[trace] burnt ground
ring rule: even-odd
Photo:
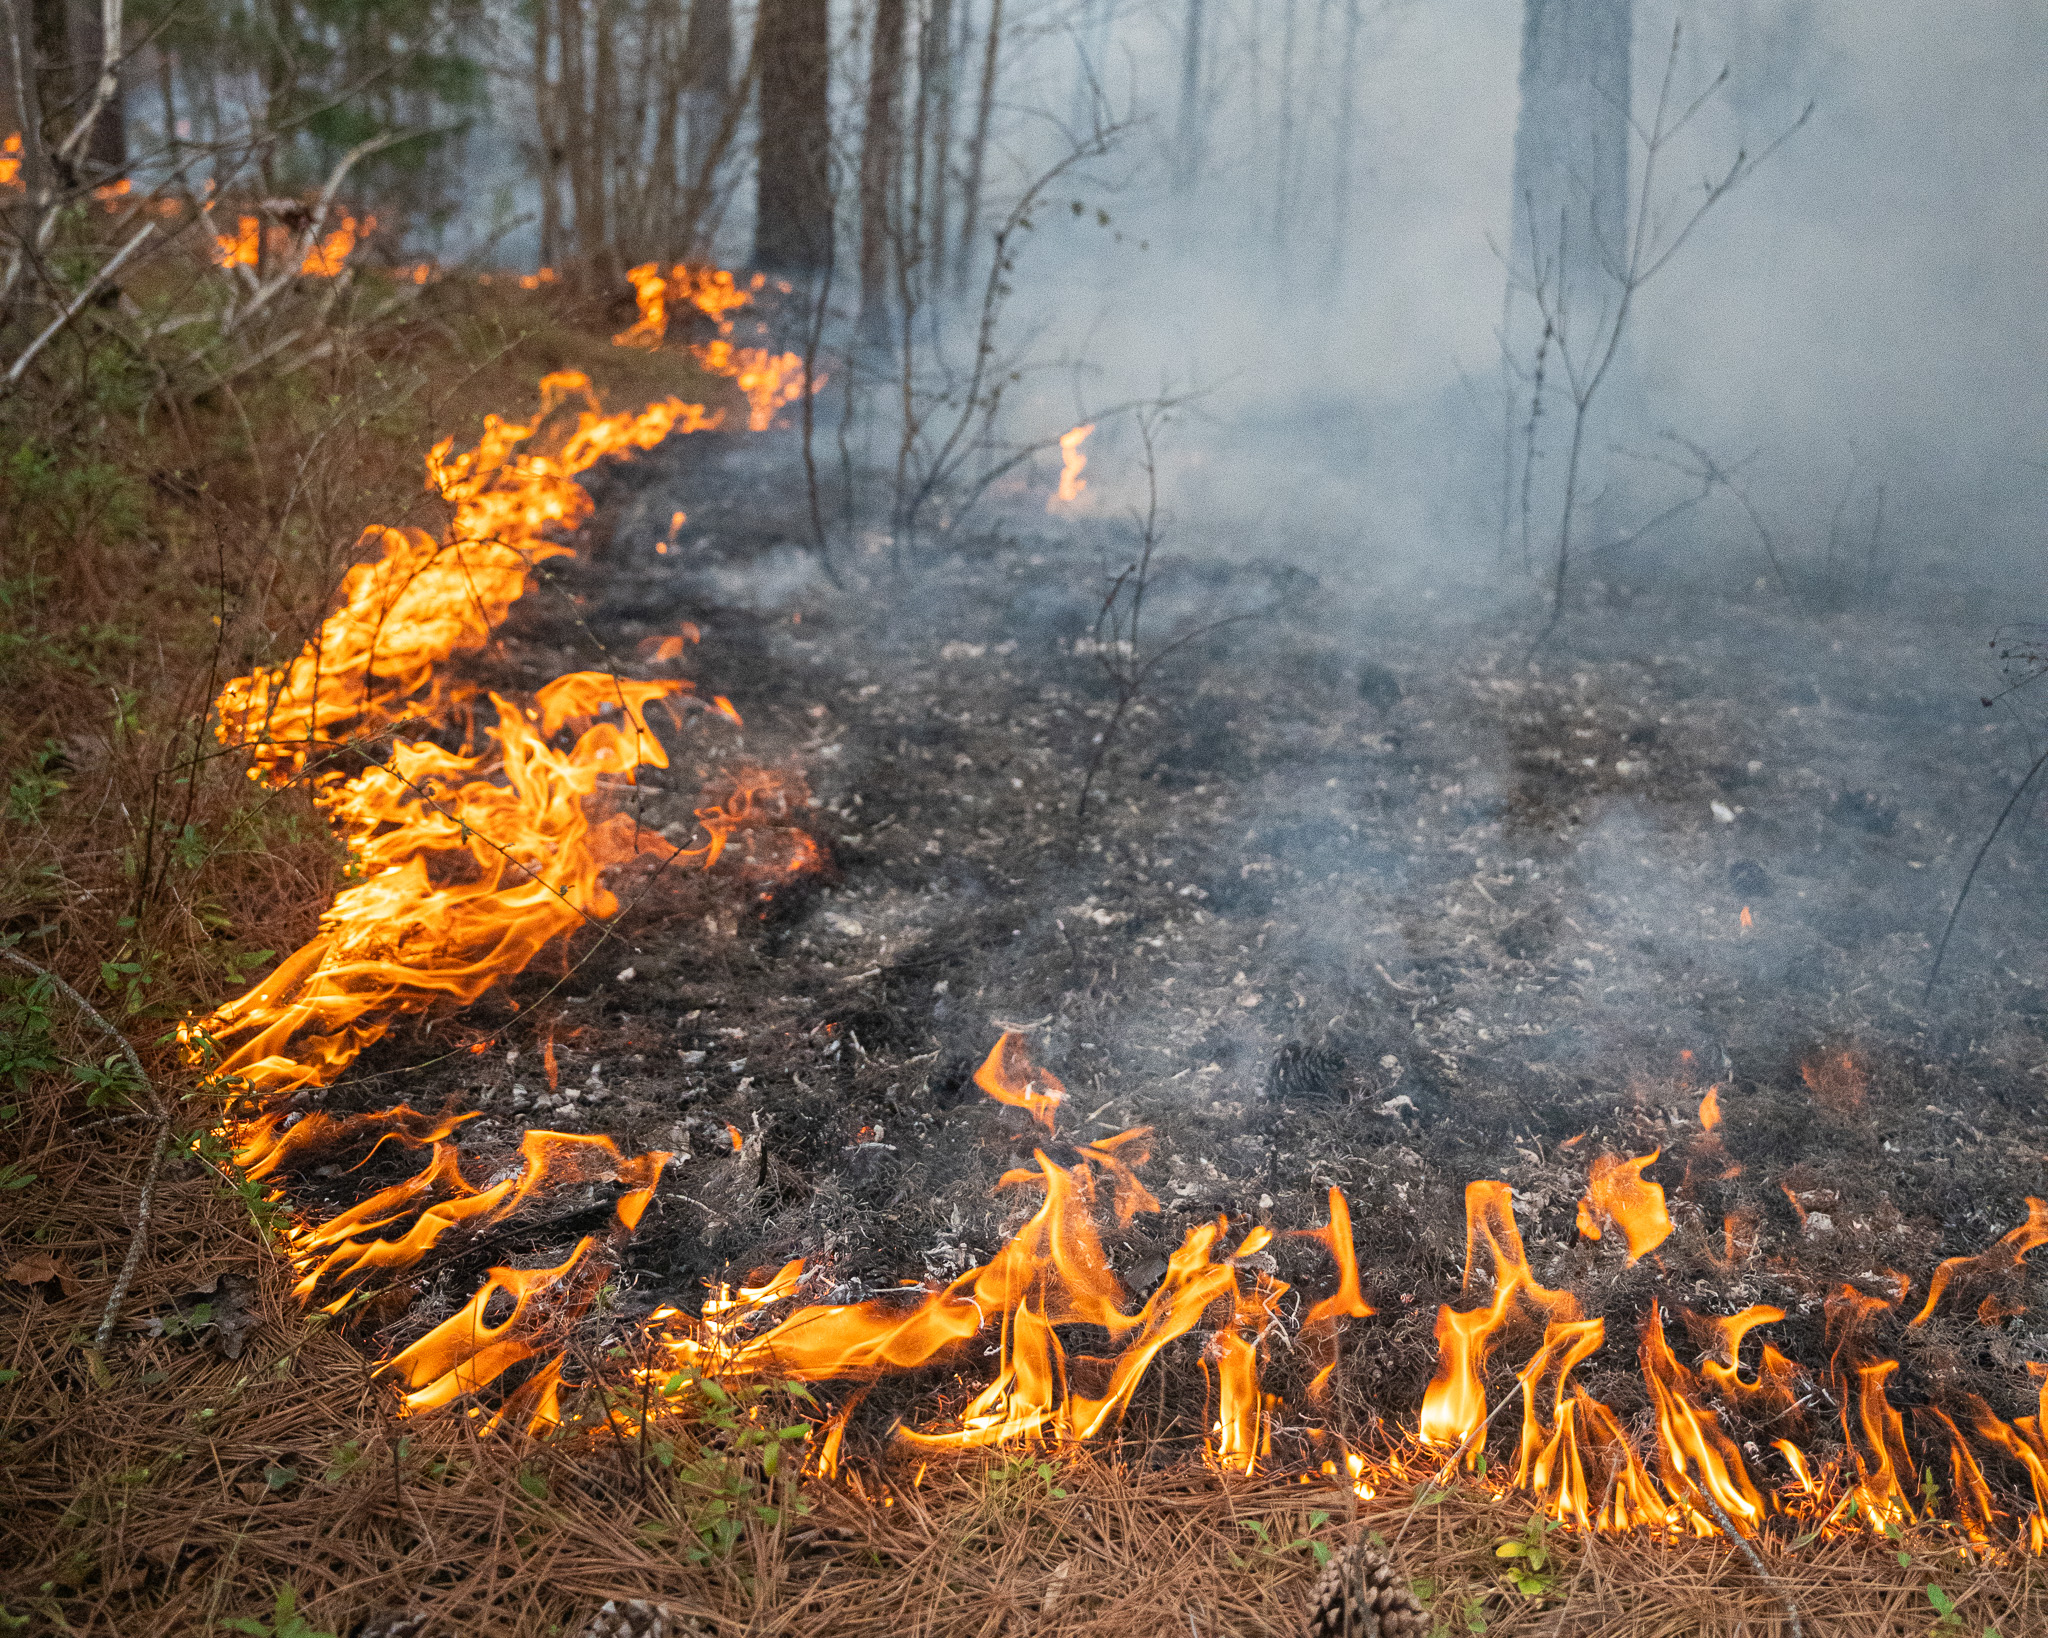
[[[480,666],[497,687],[529,687],[696,622],[684,672],[744,711],[745,733],[696,713],[631,800],[647,824],[686,837],[701,786],[745,760],[801,775],[826,871],[765,892],[734,873],[632,875],[622,918],[454,1018],[395,1029],[329,1097],[340,1105],[472,1106],[465,1149],[503,1158],[530,1124],[678,1151],[612,1295],[617,1316],[699,1298],[704,1282],[805,1256],[812,1297],[842,1300],[982,1262],[1039,1199],[994,1183],[1043,1137],[968,1079],[1004,1024],[1027,1026],[1036,1057],[1068,1083],[1062,1139],[1153,1126],[1149,1181],[1165,1211],[1109,1238],[1119,1273],[1142,1294],[1193,1221],[1320,1225],[1329,1184],[1350,1198],[1373,1318],[1350,1326],[1341,1415],[1410,1425],[1433,1364],[1435,1305],[1461,1298],[1466,1182],[1507,1181],[1537,1277],[1609,1317],[1608,1343],[1580,1375],[1627,1420],[1645,1414],[1635,1330],[1650,1302],[1720,1314],[1759,1300],[1789,1311],[1766,1335],[1811,1372],[1803,1440],[1819,1454],[1839,1445],[1824,1302],[1842,1283],[1910,1299],[1869,1319],[1847,1349],[1903,1358],[1888,1390],[1902,1408],[1982,1393],[2007,1417],[2030,1410],[2048,1339],[2031,1274],[1961,1288],[1932,1323],[1908,1329],[1935,1261],[1988,1248],[2048,1186],[2039,1104],[2048,1067],[2036,834],[2021,826],[1993,847],[1937,990],[1923,998],[1932,949],[1971,857],[2032,756],[2024,717],[1986,708],[1989,616],[1933,580],[1882,606],[1818,614],[1780,598],[1638,588],[1574,615],[1532,664],[1528,591],[1380,584],[1369,567],[1233,559],[1223,542],[1171,540],[1147,609],[1151,642],[1236,614],[1165,661],[1115,744],[1094,812],[1074,820],[1083,770],[1116,700],[1089,639],[1104,572],[1131,550],[1114,523],[1049,521],[1030,496],[993,532],[920,553],[900,580],[881,537],[866,536],[837,589],[794,544],[808,534],[788,443],[698,435],[592,477],[602,505],[583,556],[525,598]],[[1590,1158],[1655,1150],[1678,1232],[1641,1264],[1575,1230]],[[402,1342],[464,1301],[488,1263],[555,1258],[607,1203],[519,1226],[430,1268],[375,1345]],[[1171,1348],[1139,1412],[1153,1433],[1200,1432],[1199,1332]],[[958,1404],[960,1377],[938,1369],[870,1396],[865,1425]],[[1282,1239],[1277,1267],[1308,1298],[1331,1288],[1320,1248]],[[1309,1364],[1276,1340],[1268,1380],[1298,1407]],[[1745,1428],[1761,1481],[1783,1477],[1764,1443],[1797,1423]],[[1523,1334],[1495,1356],[1494,1393],[1535,1344]],[[1712,1083],[1726,1120],[1706,1134],[1697,1107]],[[553,1036],[560,1092],[547,1094],[540,1047]],[[675,509],[690,515],[675,547],[655,550]],[[1983,1324],[1980,1299],[2030,1311]]]

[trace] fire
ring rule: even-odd
[[[240,266],[254,267],[259,264],[261,245],[261,223],[257,217],[244,215],[238,218],[236,233],[229,235],[215,234],[215,263],[224,268]]]
[[[1763,1517],[1763,1502],[1744,1466],[1740,1452],[1706,1404],[1692,1373],[1672,1354],[1665,1337],[1661,1308],[1653,1304],[1643,1323],[1640,1357],[1644,1379],[1651,1393],[1657,1424],[1659,1468],[1664,1488],[1680,1506],[1696,1535],[1716,1534],[1715,1507],[1744,1535],[1753,1534]],[[1710,1503],[1704,1510],[1695,1505],[1703,1497]]]
[[[1435,1334],[1439,1345],[1438,1368],[1424,1396],[1419,1435],[1426,1446],[1455,1448],[1468,1464],[1476,1464],[1479,1452],[1475,1438],[1489,1420],[1483,1370],[1498,1335],[1524,1309],[1554,1320],[1576,1321],[1580,1317],[1577,1302],[1569,1293],[1549,1291],[1534,1279],[1513,1214],[1512,1195],[1505,1184],[1478,1180],[1466,1186],[1467,1246],[1463,1288],[1469,1292],[1477,1268],[1477,1250],[1482,1241],[1490,1253],[1495,1294],[1491,1307],[1460,1313],[1446,1305],[1440,1306]]]
[[[729,271],[695,268],[678,263],[665,276],[654,262],[628,270],[639,315],[634,325],[613,337],[614,344],[654,351],[666,338],[671,303],[686,303],[715,323],[717,338],[688,347],[694,359],[710,373],[733,380],[749,402],[749,430],[768,431],[780,409],[804,398],[805,366],[800,354],[735,346],[730,338],[735,326],[727,314],[752,302],[752,291],[740,289]],[[815,393],[827,383],[825,374],[813,374],[810,390]],[[766,281],[756,279],[752,289],[761,289]]]
[[[1104,1248],[1102,1228],[1161,1208],[1135,1174],[1146,1161],[1148,1132],[1141,1127],[1078,1148],[1069,1166],[1035,1150],[1033,1167],[1007,1172],[998,1187],[1041,1190],[1043,1201],[989,1263],[908,1301],[887,1296],[852,1305],[799,1307],[771,1327],[743,1334],[770,1302],[797,1289],[804,1265],[789,1264],[768,1290],[709,1302],[697,1321],[674,1309],[658,1312],[660,1343],[674,1368],[773,1375],[800,1381],[865,1380],[951,1357],[982,1332],[995,1329],[997,1363],[993,1378],[962,1407],[954,1428],[901,1429],[897,1438],[922,1451],[974,1448],[1011,1441],[1084,1440],[1100,1436],[1121,1419],[1146,1371],[1165,1347],[1194,1328],[1212,1306],[1227,1302],[1228,1319],[1212,1334],[1205,1357],[1215,1366],[1219,1401],[1211,1455],[1221,1464],[1249,1472],[1270,1447],[1272,1398],[1262,1390],[1260,1358],[1269,1338],[1285,1332],[1280,1302],[1290,1287],[1248,1263],[1271,1245],[1271,1230],[1255,1227],[1229,1256],[1216,1256],[1229,1223],[1221,1218],[1192,1225],[1150,1297],[1135,1309]],[[1007,1091],[1012,1071],[1041,1088],[1052,1078],[1032,1067],[1021,1039],[1010,1033],[991,1052],[992,1080]],[[1109,1360],[1069,1360],[1057,1329],[1074,1323],[1098,1327],[1121,1345]],[[1337,1295],[1318,1305],[1326,1322],[1370,1311],[1358,1295],[1356,1262],[1340,1254]],[[1331,1228],[1312,1233],[1333,1250],[1349,1251],[1349,1209],[1333,1189]],[[1019,1103],[984,1082],[984,1090],[1040,1118],[1052,1105]]]
[[[1917,1327],[1928,1321],[1950,1284],[1960,1278],[1967,1285],[2017,1269],[2028,1252],[2048,1242],[2048,1202],[2029,1196],[2027,1221],[2004,1235],[1992,1248],[1975,1256],[1950,1258],[1939,1264],[1932,1275],[1925,1304],[1910,1325]],[[1986,1297],[1986,1304],[1996,1302],[1995,1297]]]
[[[0,187],[21,187],[25,185],[21,179],[23,138],[21,131],[15,131],[0,140]]]
[[[440,723],[463,697],[440,686],[436,670],[454,655],[480,648],[518,599],[535,564],[573,552],[548,532],[573,530],[589,515],[593,504],[574,478],[608,455],[648,449],[677,429],[687,433],[718,424],[703,408],[671,398],[635,414],[601,415],[587,376],[565,371],[542,378],[539,414],[527,425],[487,416],[477,448],[450,459],[453,439],[445,439],[427,455],[428,484],[450,504],[452,517],[438,540],[419,530],[372,529],[362,541],[382,555],[351,570],[342,582],[340,604],[293,662],[231,681],[217,703],[222,742],[249,748],[256,761],[251,776],[271,781],[308,773],[319,786],[342,779],[342,755],[406,717]],[[566,426],[558,412],[574,400],[587,406]]]
[[[292,232],[276,222],[266,231],[258,215],[239,215],[233,234],[213,234],[212,262],[223,269],[260,266],[266,248],[274,257],[288,253],[295,243]],[[340,275],[361,238],[376,230],[376,217],[357,218],[344,214],[339,224],[303,253],[298,270],[302,275],[331,279]],[[414,282],[425,282],[424,271],[414,274]],[[117,196],[100,189],[105,198]]]
[[[488,420],[476,447],[457,456],[446,439],[427,456],[428,482],[451,507],[443,534],[377,530],[317,637],[288,663],[234,680],[219,699],[220,733],[268,784],[306,780],[357,866],[311,942],[203,1025],[244,1111],[229,1132],[237,1165],[255,1183],[424,1150],[424,1165],[323,1221],[301,1221],[287,1237],[300,1300],[345,1319],[386,1290],[469,1253],[487,1233],[611,1201],[607,1223],[548,1267],[493,1267],[465,1306],[381,1367],[416,1414],[487,1392],[497,1399],[482,1427],[558,1428],[577,1380],[566,1343],[620,1263],[671,1157],[659,1150],[628,1156],[611,1137],[529,1129],[514,1156],[466,1157],[457,1139],[471,1112],[288,1110],[284,1095],[324,1085],[405,1013],[461,1006],[619,903],[607,871],[724,861],[749,893],[818,865],[817,845],[794,821],[802,783],[743,766],[712,781],[696,811],[703,842],[678,850],[616,810],[637,769],[669,765],[649,713],[694,707],[742,726],[724,695],[702,704],[689,683],[575,671],[527,695],[461,690],[445,680],[445,661],[476,649],[591,506],[573,477],[599,461],[717,421],[675,400],[607,417],[580,374],[548,376],[530,424]],[[1153,1143],[1149,1127],[1063,1144],[1056,1131],[1067,1088],[1005,1029],[974,1076],[987,1096],[1026,1115],[1037,1147],[996,1185],[1023,1220],[986,1262],[957,1276],[845,1305],[816,1300],[830,1277],[798,1260],[710,1297],[696,1316],[665,1306],[646,1321],[641,1371],[853,1384],[821,1435],[818,1469],[836,1472],[863,1385],[887,1374],[994,1359],[940,1414],[897,1429],[896,1440],[921,1456],[1016,1442],[1068,1443],[1112,1435],[1163,1352],[1186,1337],[1213,1391],[1205,1449],[1218,1468],[1251,1473],[1291,1437],[1266,1380],[1273,1355],[1298,1339],[1315,1365],[1310,1398],[1330,1403],[1344,1328],[1370,1321],[1349,1201],[1330,1186],[1326,1226],[1290,1231],[1329,1254],[1335,1288],[1305,1304],[1273,1270],[1274,1230],[1215,1217],[1190,1224],[1142,1301],[1119,1272],[1129,1229],[1162,1206],[1141,1178]],[[1522,1417],[1510,1482],[1557,1519],[1586,1529],[1755,1534],[1775,1512],[1813,1529],[1898,1528],[1925,1510],[1922,1468],[1894,1395],[1901,1365],[1873,1345],[1874,1327],[1900,1320],[1909,1281],[1893,1274],[1888,1297],[1841,1286],[1825,1303],[1831,1361],[1812,1378],[1768,1342],[1745,1370],[1746,1338],[1786,1316],[1773,1305],[1682,1318],[1702,1356],[1690,1367],[1671,1349],[1661,1300],[1642,1314],[1636,1358],[1652,1414],[1636,1431],[1582,1385],[1609,1323],[1536,1279],[1504,1182],[1467,1184],[1464,1293],[1482,1306],[1437,1311],[1438,1354],[1413,1439],[1389,1449],[1384,1465],[1484,1468],[1490,1369],[1515,1347]],[[1947,1487],[1968,1540],[1987,1544],[1997,1515],[1979,1449],[2016,1463],[2034,1488],[2029,1543],[2048,1550],[2048,1366],[2037,1413],[2007,1422],[1980,1399],[1914,1406],[1916,1432],[1945,1434]],[[1590,1240],[1619,1228],[1633,1266],[1674,1232],[1652,1154],[1594,1158],[1577,1222]],[[1916,1327],[1958,1290],[1995,1323],[2011,1294],[1990,1291],[2048,1238],[2048,1203],[2030,1199],[2027,1220],[1985,1251],[1935,1268]],[[716,321],[751,298],[731,278],[638,271],[643,323],[658,342],[668,301],[686,295]],[[1816,1093],[1853,1104],[1865,1083],[1852,1055],[1807,1064]],[[1821,1404],[1839,1421],[1842,1455],[1815,1461],[1798,1445]],[[1696,1153],[1722,1157],[1718,1088],[1700,1101]],[[1756,1218],[1735,1212],[1724,1225],[1730,1264],[1755,1253]],[[672,664],[699,634],[690,626],[642,646],[649,663]],[[1362,1495],[1374,1489],[1373,1460],[1346,1448],[1343,1472]],[[1751,1474],[1774,1450],[1793,1478],[1772,1491]],[[1077,497],[1085,426],[1062,440]],[[551,1023],[542,1052],[550,1088],[559,1078]]]
[[[1571,1371],[1605,1343],[1605,1320],[1554,1319],[1547,1328],[1540,1348],[1518,1375],[1523,1389],[1524,1415],[1513,1483],[1533,1494],[1551,1517],[1586,1528],[1627,1529],[1665,1524],[1669,1510],[1612,1411],[1569,1380]],[[1544,1383],[1550,1384],[1548,1417],[1543,1416],[1539,1402]]]
[[[1095,428],[1093,422],[1073,427],[1059,438],[1062,466],[1055,494],[1048,499],[1047,510],[1052,511],[1056,504],[1076,502],[1088,485],[1081,475],[1089,461],[1081,446]]]
[[[1594,1241],[1602,1238],[1603,1226],[1620,1226],[1629,1246],[1629,1263],[1634,1263],[1661,1244],[1673,1230],[1661,1185],[1642,1177],[1642,1172],[1659,1158],[1661,1151],[1627,1160],[1604,1153],[1593,1162],[1587,1194],[1578,1205],[1578,1231]]]
[[[366,218],[360,225],[354,216],[344,215],[340,226],[329,232],[305,255],[300,267],[301,273],[317,277],[332,278],[340,275],[357,245],[359,233],[365,235],[375,230],[376,220],[374,216]]]
[[[1015,1031],[1004,1031],[974,1076],[975,1084],[996,1100],[1023,1109],[1049,1133],[1055,1131],[1055,1112],[1067,1093],[1062,1081],[1032,1063],[1022,1035]]]

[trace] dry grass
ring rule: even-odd
[[[17,1009],[0,1035],[0,1075],[13,1078],[0,1211],[0,1603],[16,1629],[143,1638],[270,1620],[281,1587],[294,1589],[303,1637],[350,1630],[378,1610],[425,1608],[431,1634],[571,1633],[608,1596],[653,1597],[729,1632],[905,1638],[921,1634],[1264,1634],[1296,1631],[1321,1546],[1372,1529],[1431,1592],[1444,1632],[1756,1636],[1789,1630],[1781,1600],[1727,1544],[1554,1537],[1549,1596],[1504,1592],[1495,1545],[1529,1527],[1524,1504],[1465,1489],[1417,1509],[1405,1493],[1364,1503],[1285,1479],[1226,1481],[1199,1467],[1120,1467],[1116,1451],[1058,1460],[868,1465],[842,1485],[768,1480],[711,1425],[682,1430],[666,1465],[643,1443],[482,1437],[461,1417],[404,1421],[354,1345],[297,1310],[282,1261],[245,1202],[194,1160],[177,1159],[157,1192],[142,1268],[104,1358],[89,1344],[133,1234],[150,1128],[113,1099],[96,1108],[70,1065],[100,1063],[110,1047],[58,999]],[[13,446],[36,453],[0,474],[9,624],[0,660],[15,708],[0,729],[9,804],[2,933],[69,978],[137,1040],[163,1086],[188,1089],[159,1035],[182,1012],[220,1000],[257,946],[285,947],[311,929],[339,867],[307,808],[257,794],[206,737],[205,706],[224,676],[296,643],[320,610],[363,524],[437,522],[419,491],[419,452],[440,433],[470,434],[485,410],[519,411],[543,369],[591,367],[614,403],[675,390],[677,362],[610,351],[614,315],[568,313],[540,298],[448,294],[409,331],[303,377],[154,419],[85,373],[75,398],[7,408]],[[1934,1630],[1931,1581],[1959,1606],[1955,1634],[2048,1632],[2048,1586],[2034,1561],[1979,1566],[1932,1534],[1900,1545],[1841,1539],[1771,1559],[1813,1634],[1841,1638]],[[251,1323],[227,1358],[225,1317],[245,1299]],[[717,1545],[721,1507],[746,1520],[729,1549]]]
[[[1789,1631],[1780,1599],[1729,1545],[1552,1536],[1552,1597],[1503,1592],[1495,1545],[1529,1527],[1525,1504],[1465,1489],[1419,1509],[1406,1493],[1357,1504],[1322,1483],[1222,1479],[1197,1466],[1135,1472],[1104,1456],[955,1463],[859,1468],[841,1485],[775,1486],[752,1475],[744,1500],[766,1506],[728,1554],[688,1561],[718,1492],[708,1475],[712,1446],[688,1446],[665,1468],[630,1441],[483,1439],[460,1417],[402,1422],[347,1342],[309,1324],[290,1301],[281,1264],[207,1176],[190,1172],[164,1191],[151,1265],[130,1306],[135,1317],[170,1314],[177,1294],[227,1274],[253,1282],[258,1320],[236,1361],[220,1357],[216,1339],[128,1335],[98,1372],[82,1345],[124,1244],[123,1205],[140,1163],[112,1134],[49,1131],[40,1155],[70,1221],[42,1243],[80,1276],[77,1288],[5,1286],[11,1364],[22,1376],[8,1389],[4,1606],[48,1631],[134,1635],[205,1633],[225,1618],[261,1616],[290,1584],[313,1631],[343,1633],[378,1610],[430,1609],[430,1634],[572,1632],[608,1596],[662,1600],[726,1632],[901,1638],[929,1634],[1278,1634],[1296,1631],[1320,1544],[1375,1530],[1428,1589],[1445,1632],[1625,1635],[1763,1635]],[[1771,1573],[1798,1599],[1808,1633],[1850,1638],[1937,1630],[1929,1581],[1955,1600],[1971,1638],[1993,1626],[2007,1638],[2048,1630],[2048,1584],[2035,1561],[1982,1567],[1932,1535],[1895,1546],[1852,1538],[1770,1556]]]

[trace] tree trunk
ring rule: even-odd
[[[618,218],[629,170],[620,164],[616,132],[620,119],[614,0],[594,0],[592,81],[589,108],[594,176],[592,195],[596,211],[588,233],[581,233],[584,254],[601,283],[608,285],[618,271],[614,251]]]
[[[756,264],[766,269],[810,276],[827,265],[833,232],[827,95],[829,75],[828,0],[761,0],[757,24],[761,79],[757,173]]]
[[[992,121],[993,104],[999,66],[1003,0],[991,0],[974,132],[968,146],[967,171],[962,190],[962,223],[959,254],[956,261],[956,284],[963,289],[976,263],[976,237],[984,175],[986,149]]]
[[[899,103],[906,18],[906,0],[877,0],[867,93],[860,168],[859,321],[863,342],[885,340],[890,301],[891,198],[900,155]]]
[[[1204,0],[1187,0],[1183,29],[1177,125],[1173,172],[1177,187],[1183,191],[1191,189],[1200,177],[1203,160],[1202,57],[1204,41]]]
[[[717,136],[732,83],[734,38],[731,0],[691,0],[683,48],[684,63],[685,161],[687,174],[695,176]]]
[[[539,150],[536,168],[540,194],[539,265],[551,269],[562,261],[561,176],[563,161],[562,114],[559,89],[550,76],[553,8],[546,0],[535,6],[532,79]]]
[[[949,173],[952,144],[956,48],[953,0],[932,0],[924,25],[920,75],[920,98],[927,112],[921,119],[928,133],[921,155],[928,150],[929,160],[920,159],[928,174],[920,178],[926,206],[920,241],[929,262],[928,276],[932,290],[943,289],[949,222]]]
[[[1277,150],[1275,168],[1273,235],[1276,246],[1285,252],[1291,223],[1291,200],[1295,113],[1296,0],[1283,0],[1282,43],[1278,95]]]
[[[1574,416],[1564,357],[1589,357],[1605,319],[1618,303],[1629,209],[1632,0],[1525,0],[1520,82],[1521,110],[1515,139],[1510,274],[1503,331],[1508,377],[1508,482],[1503,489],[1531,532],[1546,538],[1560,525]],[[1612,412],[1632,397],[1619,381],[1602,391],[1606,413],[1583,430],[1576,493],[1597,499],[1607,492],[1605,456],[1617,418]],[[1557,331],[1546,338],[1545,318],[1525,288],[1539,285]],[[1510,534],[1522,525],[1511,515],[1502,521]]]
[[[1353,174],[1357,55],[1361,22],[1360,0],[1346,0],[1345,29],[1337,121],[1332,210],[1330,273],[1333,281],[1341,277],[1347,260]]]

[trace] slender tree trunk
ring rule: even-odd
[[[963,290],[977,260],[975,243],[985,170],[986,148],[991,126],[1000,55],[1003,0],[990,0],[975,126],[968,148],[967,171],[962,192],[962,223],[959,254],[955,263],[956,289]]]
[[[644,192],[643,243],[633,251],[631,259],[635,263],[645,256],[668,262],[679,254],[677,243],[679,205],[683,187],[678,141],[684,114],[684,78],[688,71],[685,30],[680,9],[683,0],[659,0],[658,48],[647,51],[653,83],[651,111],[653,126]]]
[[[628,172],[619,162],[620,90],[616,48],[614,0],[593,0],[594,24],[592,79],[589,114],[595,175],[592,193],[597,208],[592,233],[585,243],[585,252],[600,280],[608,283],[618,270],[615,256],[618,195],[622,194]]]
[[[115,69],[113,90],[97,116],[86,143],[86,159],[98,172],[117,173],[125,168],[127,157],[126,128],[126,66]],[[119,59],[122,41],[107,39],[107,9],[96,0],[89,0],[80,7],[76,39],[80,49],[77,79],[81,115],[96,93],[111,42],[115,62]]]
[[[1521,106],[1515,141],[1511,276],[1503,330],[1510,410],[1508,461],[1539,527],[1554,519],[1561,537],[1606,534],[1606,521],[1595,515],[1583,531],[1560,511],[1588,505],[1607,510],[1607,451],[1613,432],[1635,405],[1626,367],[1603,394],[1603,409],[1590,423],[1572,413],[1563,358],[1588,355],[1619,300],[1629,197],[1632,0],[1525,0],[1520,82]],[[1557,324],[1550,336],[1536,302],[1516,286],[1540,285]],[[1535,367],[1540,347],[1551,355],[1540,374]]]
[[[732,0],[690,0],[687,28],[683,44],[684,70],[685,160],[688,173],[694,176],[715,140],[731,90],[734,50]]]
[[[755,261],[764,268],[808,276],[827,265],[833,233],[828,115],[829,59],[828,0],[761,0],[757,24],[761,90],[760,94]]]
[[[1187,0],[1183,24],[1174,168],[1175,183],[1182,192],[1191,189],[1199,179],[1203,163],[1202,59],[1204,42],[1204,0]]]
[[[928,178],[922,191],[926,199],[926,230],[921,236],[930,288],[936,291],[943,288],[949,224],[950,169],[954,112],[954,79],[956,56],[954,0],[931,0],[924,33],[925,47],[921,69],[921,99],[928,107]]]
[[[38,73],[35,23],[27,0],[0,0],[0,17],[5,17],[8,95],[23,138],[21,178],[28,200],[39,202],[46,198],[50,183]]]
[[[559,88],[550,75],[551,44],[555,36],[555,9],[549,0],[539,0],[534,9],[532,83],[539,148],[537,171],[540,194],[539,264],[550,269],[562,262],[561,176],[563,160],[562,113]]]
[[[1296,0],[1282,0],[1283,10],[1281,58],[1278,90],[1273,229],[1275,243],[1284,253],[1291,225],[1292,160],[1295,116]]]
[[[860,331],[864,342],[885,342],[890,305],[891,196],[900,154],[899,105],[906,18],[906,0],[877,0],[863,133],[859,186],[860,230],[859,255]]]
[[[573,231],[569,238],[575,260],[586,260],[593,248],[600,211],[596,195],[602,183],[593,164],[593,146],[589,115],[589,90],[586,66],[586,29],[583,0],[556,0],[559,24],[560,74],[558,101],[561,112],[560,134],[564,151],[573,217]]]
[[[1360,0],[1346,0],[1345,26],[1338,105],[1331,224],[1331,278],[1341,279],[1347,261],[1352,201],[1356,111],[1357,59],[1361,23]]]

